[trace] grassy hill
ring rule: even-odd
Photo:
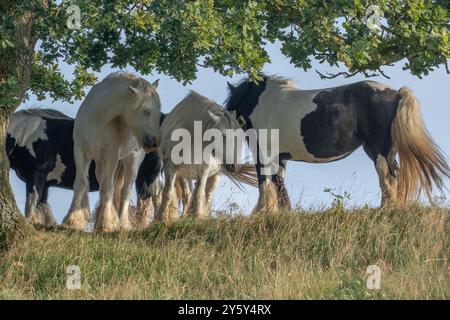
[[[387,209],[356,209],[351,211],[333,210],[322,212],[283,213],[277,216],[260,216],[228,218],[199,221],[184,219],[170,225],[154,224],[145,231],[113,234],[87,234],[56,230],[37,231],[2,257],[0,261],[0,299],[51,299],[165,298],[182,298],[203,299],[216,298],[271,299],[311,299],[320,298],[343,299],[377,299],[381,298],[408,299],[425,298],[450,299],[449,253],[450,235],[449,209],[413,207],[405,210]],[[70,265],[80,265],[82,280],[81,290],[67,290],[66,285],[66,268]],[[367,267],[374,264],[381,268],[381,290],[366,289]]]

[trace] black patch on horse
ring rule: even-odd
[[[61,181],[53,180],[48,181],[48,186],[56,186],[67,189],[72,190],[76,174],[76,168],[74,158],[74,149],[73,134],[74,120],[54,119],[46,119],[46,131],[49,141],[43,141],[39,140],[36,142],[37,146],[34,150],[40,150],[42,159],[47,152],[45,151],[54,153],[54,156],[50,157],[47,169],[49,173],[55,167],[56,161],[56,154],[59,154],[62,162],[66,167],[61,177]],[[99,186],[95,174],[95,162],[92,161],[89,168],[89,191],[99,191]]]
[[[247,126],[243,129],[246,130],[254,127],[253,126],[249,117],[255,108],[258,104],[259,98],[264,91],[266,87],[267,80],[267,76],[262,76],[262,80],[255,83],[251,81],[247,78],[240,82],[237,86],[233,86],[229,85],[229,89],[230,93],[225,103],[226,110],[231,111],[236,111],[237,116],[243,116]]]
[[[45,131],[47,138],[46,140],[39,139],[34,141],[32,145],[35,155],[34,157],[27,148],[18,146],[14,138],[8,134],[6,141],[6,150],[9,160],[11,169],[15,171],[19,179],[25,182],[27,194],[33,193],[35,188],[39,196],[38,203],[46,203],[48,196],[48,188],[54,186],[66,189],[72,190],[75,178],[76,169],[74,161],[74,149],[73,135],[74,119],[52,119],[40,116],[46,123],[46,127]],[[59,180],[55,179],[47,181],[48,174],[55,168],[58,154],[61,158],[61,162],[66,167]],[[95,175],[95,163],[92,161],[89,171],[89,191],[97,191],[99,188]]]
[[[150,185],[154,183],[161,171],[162,167],[162,161],[159,152],[156,151],[146,154],[139,168],[135,183],[136,191],[138,199],[146,199],[151,196],[150,191]],[[161,112],[161,116],[160,125],[162,124],[167,115],[167,114]]]
[[[151,196],[149,188],[152,183],[156,180],[159,175],[161,171],[162,166],[162,162],[160,158],[159,152],[156,151],[146,154],[139,168],[135,183],[136,191],[139,199],[146,199]]]
[[[314,97],[313,102],[318,105],[316,110],[306,115],[301,121],[301,132],[307,151],[318,158],[324,158],[344,156],[354,150],[362,144],[370,158],[375,161],[378,154],[387,156],[392,147],[390,132],[391,125],[395,116],[400,97],[397,91],[388,88],[381,90],[370,86],[370,82],[364,81],[320,92]]]

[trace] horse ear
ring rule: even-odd
[[[231,92],[232,92],[237,88],[230,83],[231,82],[227,82],[228,87]]]
[[[159,83],[159,79],[158,79],[152,83],[152,86],[156,89],[158,87]]]
[[[217,122],[218,124],[218,120],[219,121],[221,117],[215,114],[209,110],[208,111],[208,112],[210,116],[216,124]]]
[[[135,95],[137,95],[141,92],[140,91],[139,89],[134,87],[130,85],[129,88]]]

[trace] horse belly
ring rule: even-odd
[[[342,128],[337,127],[330,117],[322,117],[317,105],[313,103],[314,93],[310,94],[304,93],[298,94],[290,93],[283,96],[276,102],[272,99],[260,99],[261,103],[256,107],[251,117],[255,129],[261,129],[272,128],[279,129],[279,154],[289,154],[291,160],[315,163],[324,163],[338,160],[347,156],[356,148],[360,145],[360,141],[355,141],[353,133],[349,133],[350,137],[343,139],[348,141],[342,141]],[[313,121],[307,120],[312,117],[309,115],[313,115]],[[314,120],[319,117],[320,121]],[[307,130],[303,129],[307,126]]]
[[[177,169],[176,171],[178,176],[182,177],[189,180],[195,180],[205,172],[205,170],[208,170],[208,177],[210,177],[216,174],[220,171],[220,167],[213,165],[208,167],[208,165],[204,164],[183,164],[179,165],[176,165]]]
[[[338,160],[347,156],[363,143],[356,133],[356,119],[353,107],[342,103],[330,103],[328,104],[315,104],[314,110],[302,117],[299,122],[299,128],[302,141],[302,148],[308,152],[312,157],[306,161],[310,162],[328,162]]]

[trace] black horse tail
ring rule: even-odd
[[[399,90],[401,98],[391,128],[391,135],[394,146],[399,155],[400,164],[398,182],[398,199],[403,205],[408,202],[417,200],[421,193],[425,193],[427,197],[431,200],[433,190],[435,186],[441,191],[444,186],[443,178],[450,178],[450,169],[441,150],[430,135],[423,122],[418,101],[409,88],[404,87]]]

